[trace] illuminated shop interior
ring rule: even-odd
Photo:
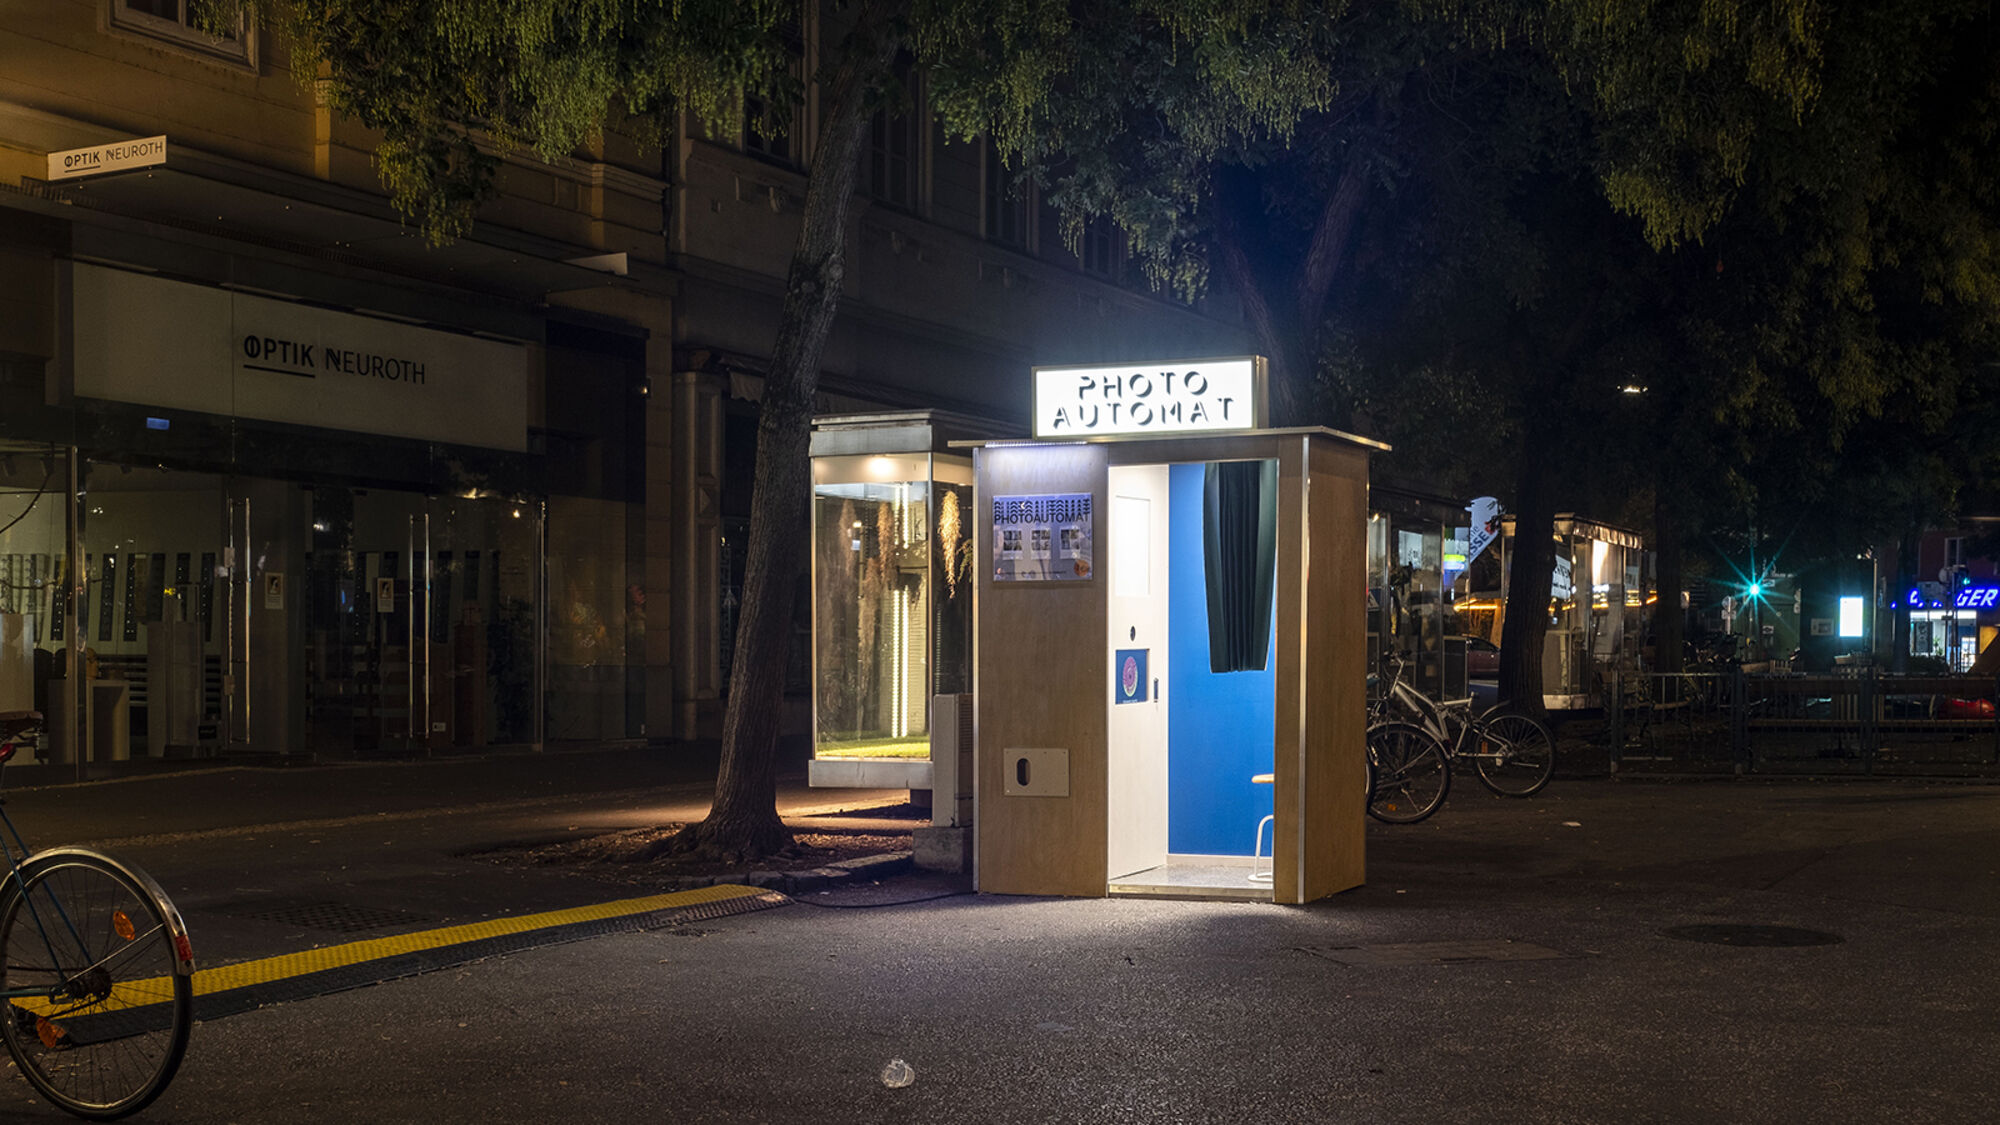
[[[1600,706],[1607,672],[1640,672],[1639,658],[1653,599],[1643,539],[1633,532],[1564,513],[1554,517],[1555,554],[1547,605],[1549,620],[1543,651],[1544,701],[1549,709],[1578,709]],[[1512,516],[1503,519],[1501,549],[1504,612],[1521,612],[1527,606],[1511,594],[1511,563],[1516,524]]]
[[[971,692],[972,481],[970,457],[933,448],[977,426],[932,411],[914,414],[833,416],[818,420],[813,438],[813,552],[814,756],[808,772],[813,786],[932,789],[930,703],[935,694],[956,695]]]
[[[1465,505],[1418,492],[1370,482],[1368,534],[1368,639],[1371,669],[1379,666],[1379,658],[1387,654],[1402,660],[1404,680],[1431,698],[1443,701],[1468,698],[1466,647],[1453,579],[1464,566]]]

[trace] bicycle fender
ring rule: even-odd
[[[65,845],[47,849],[31,855],[19,865],[24,877],[37,865],[69,857],[86,858],[106,865],[128,878],[155,902],[165,920],[174,961],[175,976],[191,977],[196,969],[189,935],[183,919],[171,900],[153,878],[142,870],[106,852],[82,847]],[[18,893],[22,883],[9,879],[14,888],[10,893]]]

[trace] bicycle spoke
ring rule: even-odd
[[[13,1017],[0,1020],[0,1028],[22,1074],[55,1104],[88,1117],[122,1116],[150,1102],[171,1078],[186,1045],[192,996],[189,978],[175,974],[176,956],[167,922],[169,910],[115,866],[88,853],[39,856],[23,868],[22,893],[10,896],[0,923],[0,985],[10,989],[35,989],[39,997],[12,999]]]

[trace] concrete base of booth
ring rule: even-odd
[[[933,786],[933,765],[928,759],[832,759],[813,759],[808,765],[808,783],[810,787],[930,790]]]
[[[1252,880],[1253,872],[1270,873],[1270,860],[1255,861],[1242,857],[1220,856],[1171,856],[1166,864],[1112,879],[1107,886],[1109,896],[1272,902],[1271,882]]]
[[[913,835],[913,863],[919,869],[968,875],[972,870],[973,831],[970,826],[939,826],[914,829]]]

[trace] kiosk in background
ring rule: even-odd
[[[1307,902],[1363,883],[1365,613],[1368,455],[1381,444],[1324,429],[1265,430],[1264,362],[1243,358],[1035,370],[1035,439],[959,443],[972,451],[976,886],[983,892],[1092,896],[1136,894]]]
[[[1554,517],[1555,556],[1546,609],[1550,621],[1544,640],[1543,683],[1545,707],[1551,710],[1573,710],[1604,706],[1603,689],[1613,671],[1629,676],[1641,670],[1639,660],[1653,599],[1643,539],[1634,532],[1564,513]],[[1508,564],[1514,553],[1515,519],[1509,515],[1502,520],[1501,551],[1503,613],[1534,612],[1540,600],[1515,593]]]
[[[1406,485],[1372,480],[1369,489],[1368,552],[1368,650],[1372,669],[1383,655],[1403,661],[1405,682],[1435,701],[1454,702],[1469,699],[1467,640],[1456,609],[1453,577],[1465,569],[1464,546],[1467,505]]]

